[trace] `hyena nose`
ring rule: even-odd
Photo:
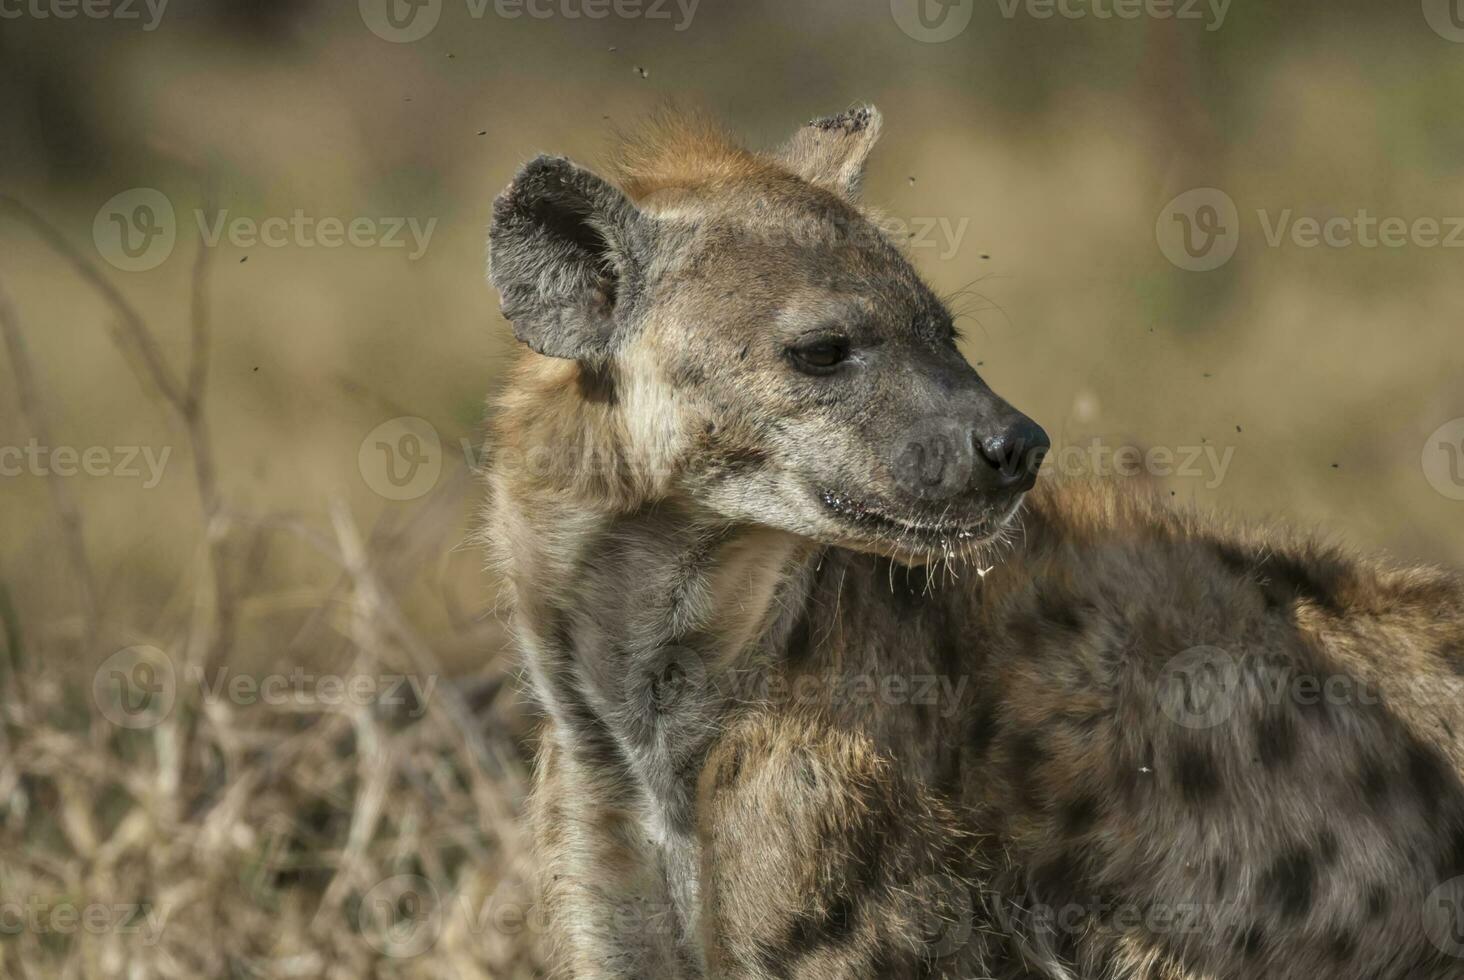
[[[1025,492],[1035,485],[1038,471],[1051,446],[1049,437],[1041,427],[1025,416],[1019,416],[1016,420],[997,432],[983,437],[972,434],[980,455],[989,466],[1000,488]]]

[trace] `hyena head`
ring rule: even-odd
[[[626,143],[614,184],[561,158],[541,157],[526,165],[495,204],[491,236],[491,277],[517,337],[538,354],[574,366],[556,375],[594,416],[638,503],[680,499],[721,520],[771,526],[814,540],[914,562],[973,548],[1000,533],[1033,483],[1049,439],[1040,427],[997,396],[959,353],[952,316],[857,197],[866,160],[880,132],[880,115],[869,107],[808,123],[776,154],[749,153],[700,120],[663,120],[648,136]]]

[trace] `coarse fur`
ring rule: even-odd
[[[881,126],[877,111],[864,107],[804,126],[780,152],[750,153],[703,120],[668,116],[625,147],[613,183],[554,157],[531,162],[495,205],[491,276],[524,350],[493,415],[485,540],[509,585],[513,627],[546,720],[532,806],[544,898],[562,975],[575,978],[999,978],[1003,980],[1444,980],[1464,976],[1464,699],[1464,588],[1452,574],[1356,557],[1277,529],[1250,529],[1170,506],[1139,485],[1023,481],[1008,434],[1033,430],[955,354],[950,317],[857,199],[864,162]]]

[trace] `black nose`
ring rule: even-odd
[[[995,472],[998,483],[1004,489],[1030,490],[1035,484],[1038,471],[1051,445],[1049,437],[1039,425],[1024,416],[1003,430],[980,439],[978,448],[981,456]]]

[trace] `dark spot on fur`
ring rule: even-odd
[[[1440,881],[1446,881],[1464,875],[1464,828],[1456,827],[1451,833],[1447,851],[1440,864]]]
[[[1000,730],[997,701],[988,695],[981,698],[974,707],[967,730],[966,745],[974,760],[983,760]]]
[[[1291,715],[1281,710],[1271,710],[1264,714],[1257,723],[1256,734],[1258,753],[1264,768],[1275,770],[1289,763],[1294,759],[1297,750],[1296,729]]]
[[[805,665],[814,653],[814,644],[810,603],[806,603],[790,632],[785,650],[785,659],[788,664],[795,666]]]
[[[1431,817],[1437,815],[1445,795],[1449,788],[1449,782],[1444,764],[1437,751],[1429,746],[1413,741],[1406,753],[1406,766],[1415,794],[1419,797],[1419,801]]]
[[[931,585],[928,578],[928,573],[925,567],[903,567],[896,565],[891,576],[893,583],[893,598],[902,612],[909,613],[925,609],[928,605],[925,598],[931,593]]]
[[[1259,924],[1253,924],[1242,934],[1237,942],[1238,951],[1247,959],[1256,959],[1264,950],[1267,942],[1265,930]]]
[[[1213,863],[1214,892],[1217,898],[1224,897],[1229,880],[1230,870],[1228,862],[1218,857]]]
[[[679,387],[696,388],[705,385],[707,378],[705,370],[697,364],[684,363],[677,366],[671,373],[671,381]]]
[[[579,395],[587,402],[613,407],[618,403],[618,395],[614,378],[608,368],[580,362],[576,380]]]
[[[1031,880],[1032,895],[1037,904],[1047,905],[1057,909],[1070,905],[1082,904],[1079,898],[1083,890],[1084,869],[1080,860],[1074,852],[1064,852],[1035,871]]]
[[[1097,798],[1091,794],[1086,794],[1068,802],[1062,808],[1060,822],[1061,834],[1070,837],[1079,836],[1088,832],[1095,824],[1099,815],[1099,804]]]
[[[1029,605],[1010,619],[1009,628],[1018,644],[1034,655],[1066,654],[1073,639],[1085,633],[1085,623],[1078,613],[1075,601],[1069,596],[1048,590],[1037,592]],[[1052,641],[1060,644],[1054,648]]]
[[[1333,960],[1340,963],[1350,962],[1356,955],[1358,948],[1358,939],[1354,934],[1344,929],[1337,929],[1328,937],[1327,946],[1328,953]]]
[[[738,444],[726,444],[717,446],[714,464],[727,471],[736,471],[755,470],[765,465],[769,457],[765,451],[755,447]]]
[[[901,830],[898,813],[888,808],[877,808],[851,829],[830,824],[829,835],[823,846],[828,854],[845,853],[850,856],[846,871],[844,893],[851,895],[871,895],[881,888],[885,872],[885,855],[887,843],[898,836]]]
[[[1340,843],[1334,831],[1326,829],[1319,833],[1317,840],[1317,852],[1320,863],[1325,869],[1334,866],[1340,856]]]
[[[1057,595],[1050,591],[1039,591],[1038,596],[1038,615],[1043,622],[1067,633],[1082,634],[1085,630],[1085,622],[1078,614],[1074,601],[1070,597]]]
[[[1370,921],[1375,921],[1385,916],[1391,907],[1391,898],[1386,888],[1379,884],[1374,884],[1368,888],[1364,898],[1364,905],[1366,909],[1367,916]]]
[[[1177,753],[1175,779],[1186,802],[1197,805],[1211,801],[1220,790],[1221,777],[1213,759],[1203,748],[1191,745],[1180,747]]]
[[[731,791],[739,781],[744,763],[744,746],[740,744],[734,744],[728,756],[722,763],[718,769],[715,783],[717,792]]]
[[[948,627],[940,630],[937,642],[935,661],[943,677],[954,680],[966,674],[964,650],[955,635],[956,631]]]
[[[848,937],[854,930],[857,912],[855,904],[848,896],[839,896],[829,907],[820,913],[799,917],[792,926],[786,945],[791,950],[800,952],[812,950],[822,945],[838,942]]]
[[[1009,742],[1007,748],[1007,776],[1022,802],[1030,810],[1038,811],[1046,809],[1049,802],[1041,790],[1041,770],[1053,758],[1036,732],[1027,731],[1016,734]]]
[[[1263,553],[1248,553],[1229,543],[1217,542],[1214,549],[1222,564],[1233,573],[1249,580],[1256,585],[1267,608],[1274,611],[1288,611],[1296,602],[1307,602],[1333,614],[1342,614],[1346,605],[1339,596],[1349,584],[1348,569],[1333,557],[1311,555],[1304,560],[1293,555],[1267,550]]]
[[[1293,920],[1303,917],[1311,910],[1314,897],[1316,870],[1314,859],[1307,849],[1298,847],[1290,850],[1281,855],[1263,876],[1261,885],[1263,893],[1267,901],[1279,907],[1281,913],[1286,919]]]
[[[1364,764],[1360,774],[1362,795],[1368,806],[1376,810],[1383,808],[1387,802],[1391,793],[1390,774],[1386,768],[1375,759],[1369,759]]]

